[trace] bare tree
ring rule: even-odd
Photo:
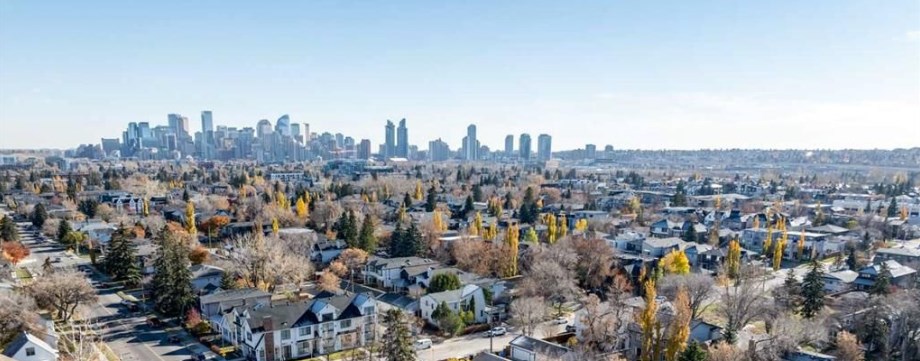
[[[840,331],[836,337],[836,349],[834,353],[838,360],[843,361],[864,361],[865,359],[861,344],[858,341],[855,335],[846,331]]]
[[[66,321],[70,320],[76,308],[82,304],[94,302],[97,298],[95,291],[83,275],[72,271],[56,272],[44,277],[38,279],[29,286],[29,292],[40,307],[53,309],[58,312],[60,318]]]
[[[39,316],[35,311],[36,306],[34,302],[31,298],[15,293],[9,293],[5,292],[0,294],[0,344],[6,344],[21,331],[35,332],[40,330]]]
[[[709,348],[707,361],[736,361],[745,359],[743,352],[731,344],[721,342]]]
[[[619,330],[621,323],[619,318],[623,312],[622,305],[616,305],[609,302],[601,303],[599,298],[595,294],[590,294],[583,301],[584,308],[581,314],[579,320],[583,327],[580,335],[579,344],[588,350],[600,353],[605,353],[614,350],[619,344],[618,340]]]
[[[276,286],[283,284],[293,284],[298,286],[311,277],[313,271],[311,264],[305,256],[291,252],[285,241],[275,237],[264,237],[260,235],[247,234],[233,240],[235,252],[231,256],[231,269],[237,272],[250,287],[257,287],[272,292]]]
[[[760,286],[750,278],[740,278],[732,285],[725,285],[720,295],[722,306],[717,310],[726,321],[725,330],[726,340],[732,344],[736,340],[737,332],[746,325],[758,317],[762,316],[762,312],[767,308],[767,304]]]
[[[713,278],[707,275],[695,273],[679,275],[674,274],[666,276],[659,281],[659,287],[661,294],[673,300],[681,288],[685,289],[687,292],[691,313],[691,319],[696,319],[711,306],[714,301],[713,296],[715,292],[714,286],[715,282]]]
[[[562,266],[557,259],[546,257],[538,257],[531,266],[529,271],[525,276],[520,286],[523,294],[536,297],[541,297],[551,303],[556,309],[557,314],[561,312],[561,308],[564,303],[569,300],[575,299],[581,292],[576,283],[575,276],[573,271]]]
[[[331,226],[333,222],[339,218],[343,211],[342,206],[335,202],[333,202],[327,199],[315,205],[314,209],[309,216],[318,229],[325,229]]]
[[[82,361],[93,361],[105,359],[105,357],[96,345],[99,340],[98,331],[89,326],[93,323],[88,321],[79,323],[67,322],[58,332],[60,348],[60,353],[63,360]]]
[[[595,238],[573,237],[562,242],[562,244],[568,246],[578,259],[575,268],[578,279],[581,286],[587,289],[596,289],[602,286],[606,282],[607,278],[613,274],[614,264],[614,251],[605,241]]]
[[[524,335],[533,335],[536,325],[543,321],[547,314],[546,306],[542,299],[538,297],[525,297],[516,299],[511,303],[511,319],[513,324],[520,327]]]

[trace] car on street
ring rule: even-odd
[[[163,324],[162,323],[157,317],[153,316],[147,318],[147,323],[149,326],[157,328],[161,326]]]
[[[505,327],[495,327],[485,333],[485,337],[490,337],[506,335],[507,331]]]
[[[563,325],[568,323],[567,319],[563,316],[559,316],[552,320],[552,324],[555,325]]]
[[[432,341],[429,339],[419,339],[414,342],[413,346],[415,350],[420,350],[427,349],[432,347]]]
[[[565,327],[565,331],[574,333],[576,330],[574,325],[566,325]]]

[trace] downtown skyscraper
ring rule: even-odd
[[[477,129],[475,124],[470,124],[467,128],[467,134],[463,145],[465,154],[464,155],[465,160],[478,160],[479,147],[479,143],[477,137]]]
[[[510,134],[505,137],[504,146],[504,148],[505,156],[509,157],[513,156],[514,142],[514,136]]]
[[[524,133],[520,135],[519,146],[520,158],[525,161],[530,160],[531,150],[531,139],[530,134]]]
[[[408,130],[406,124],[406,119],[404,118],[400,120],[397,130],[396,157],[408,158],[409,154],[408,134]]]
[[[385,139],[383,147],[384,152],[383,157],[387,158],[396,157],[396,145],[395,126],[393,122],[388,119],[385,128]]]
[[[537,159],[540,161],[547,161],[552,159],[552,137],[547,134],[540,134],[538,137],[538,155]]]

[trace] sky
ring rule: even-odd
[[[429,141],[440,137],[456,149],[469,124],[477,124],[480,142],[494,149],[501,148],[506,134],[552,134],[554,150],[582,148],[589,143],[621,149],[777,148],[891,148],[920,146],[920,0],[704,1],[282,1],[278,2],[226,1],[56,1],[0,0],[0,148],[67,148],[120,136],[129,121],[166,125],[168,113],[180,113],[190,118],[192,132],[200,129],[200,111],[213,110],[215,124],[242,127],[290,113],[292,122],[309,123],[313,132],[339,132],[377,144],[383,140],[385,120],[407,118],[410,142],[425,150]]]

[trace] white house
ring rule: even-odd
[[[488,316],[485,311],[486,303],[483,290],[479,286],[473,285],[467,285],[459,289],[429,294],[422,297],[419,301],[419,308],[421,312],[422,318],[431,324],[437,325],[437,322],[432,315],[439,305],[443,302],[454,312],[462,310],[466,310],[473,311],[475,323],[482,323],[488,321]]]
[[[389,289],[394,288],[403,288],[408,286],[408,284],[399,284],[399,281],[404,279],[403,274],[403,269],[412,269],[432,267],[435,268],[440,268],[440,263],[431,259],[416,257],[409,257],[387,258],[371,257],[366,264],[363,272],[366,283]]]
[[[207,288],[216,288],[220,286],[224,271],[224,270],[218,267],[207,265],[199,264],[197,265],[192,265],[190,269],[192,276],[191,282],[194,290],[196,292],[204,290]]]
[[[22,332],[9,344],[2,354],[17,361],[56,361],[58,358],[58,351],[55,345],[50,345],[41,338],[26,332]]]
[[[364,294],[347,294],[315,299],[309,301],[269,305],[257,305],[237,307],[224,314],[219,326],[223,339],[239,348],[247,360],[262,361],[274,361],[307,358],[360,347],[368,345],[376,340],[377,314],[377,305],[374,299]]]
[[[857,272],[850,270],[843,270],[835,272],[828,273],[823,276],[824,284],[824,290],[829,293],[838,293],[852,288],[854,281],[858,278],[859,274]]]

